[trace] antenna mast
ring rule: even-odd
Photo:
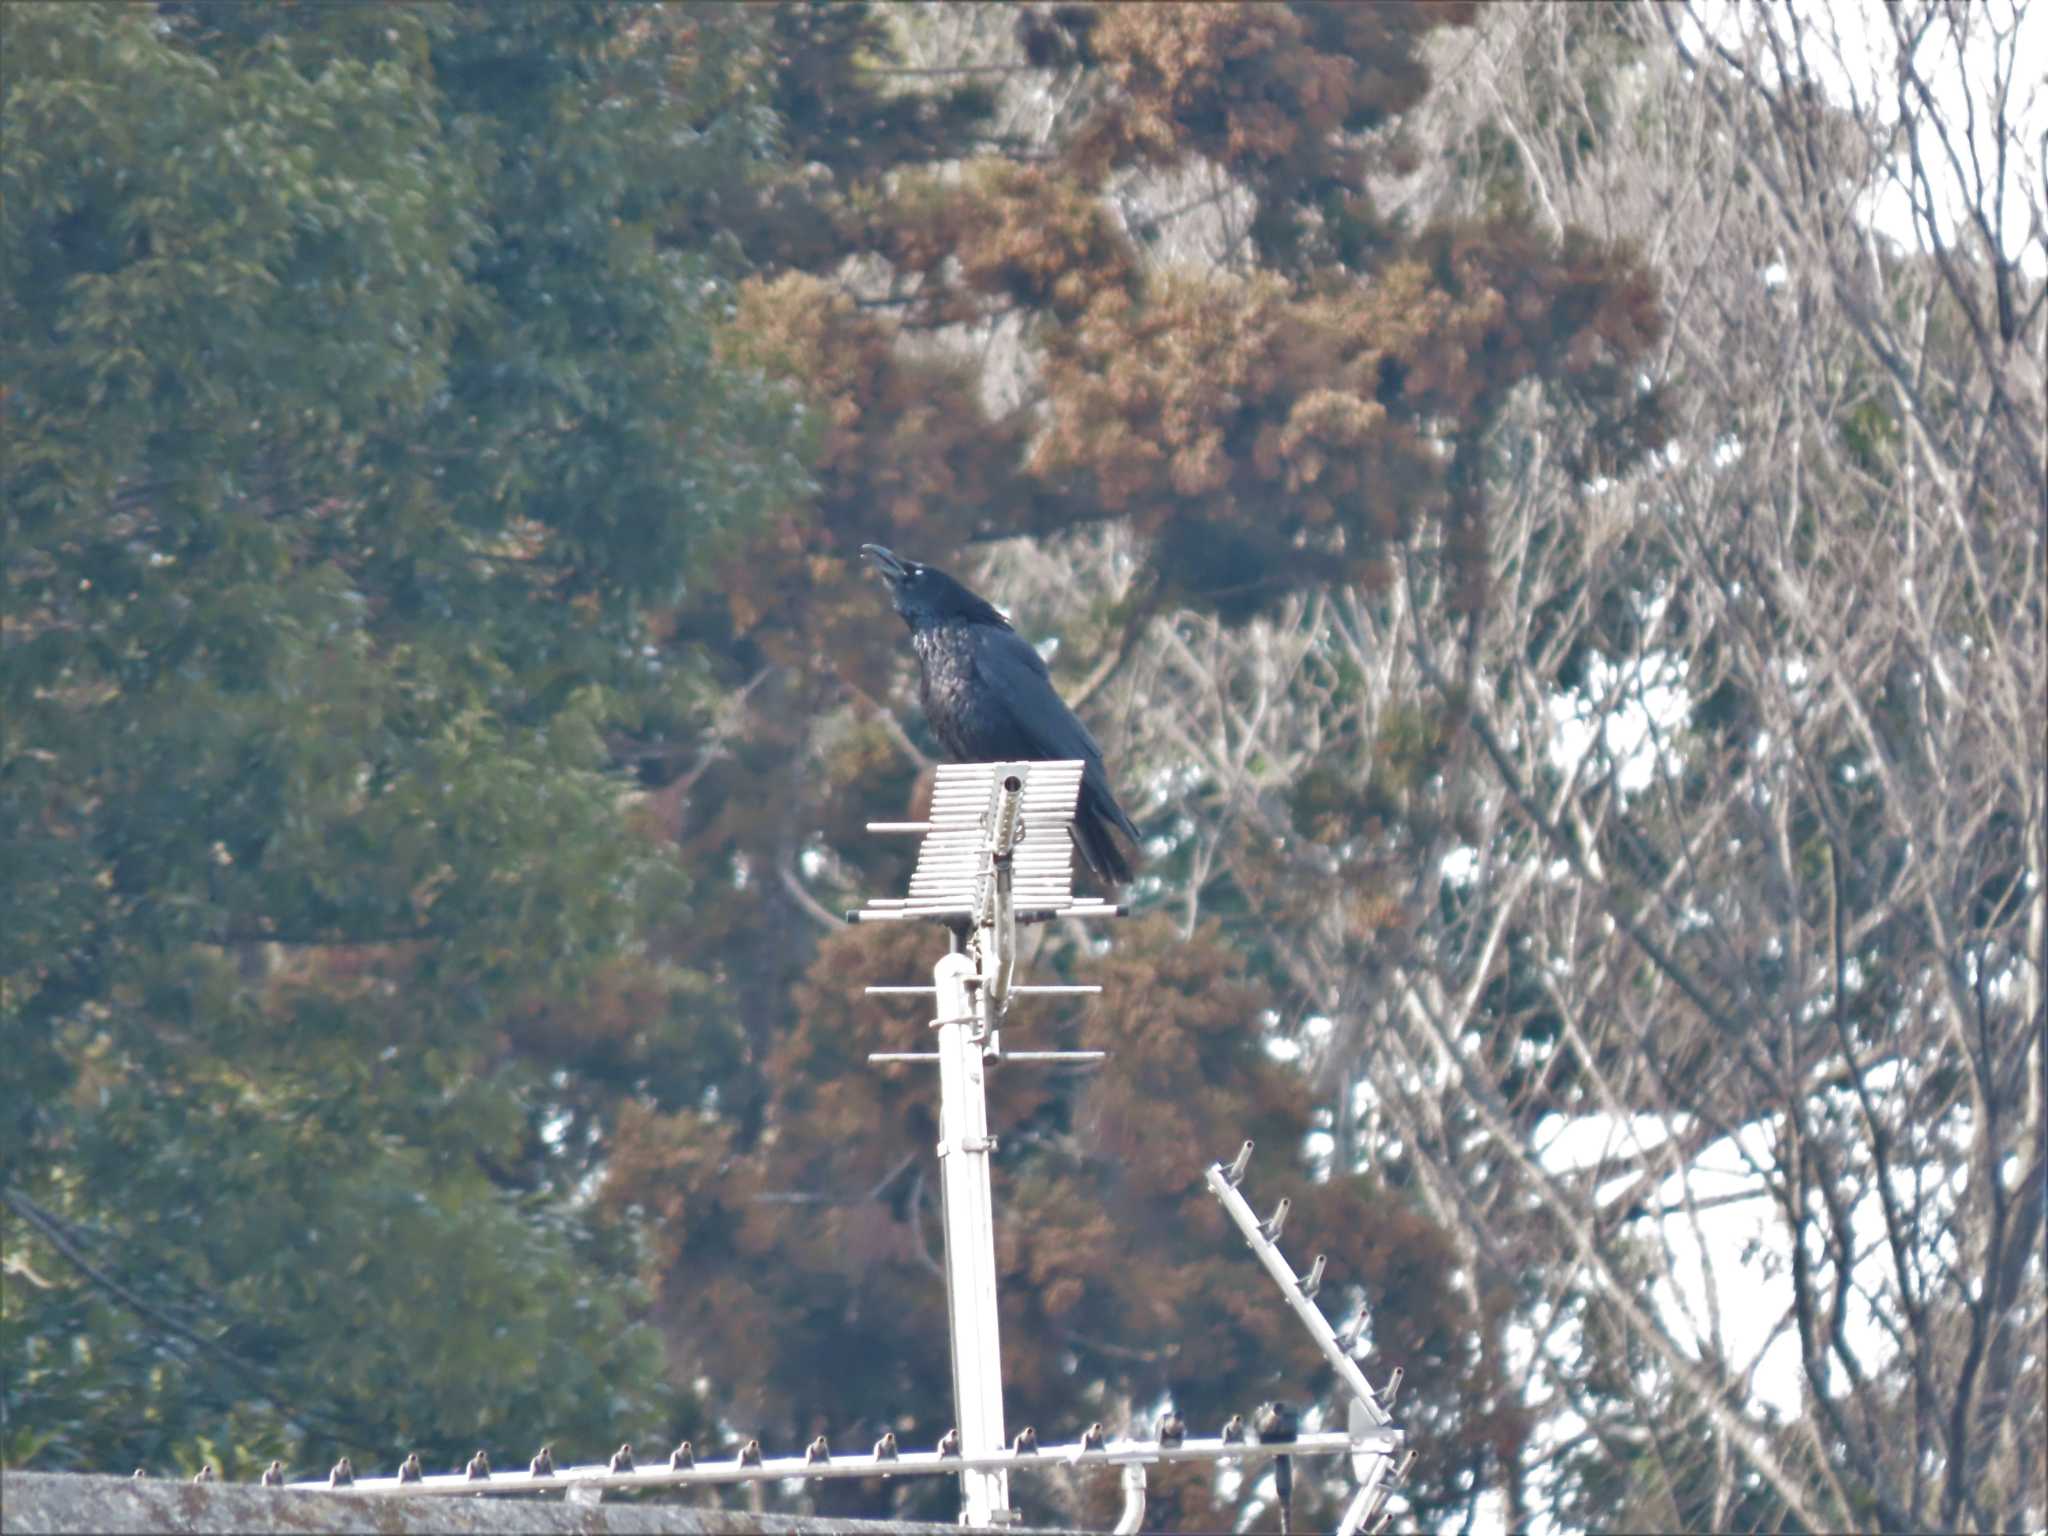
[[[1084,764],[1078,761],[951,765],[940,768],[927,823],[873,823],[869,829],[925,833],[908,900],[881,900],[848,915],[855,921],[943,921],[953,933],[952,950],[935,966],[933,988],[869,987],[871,992],[931,991],[936,1000],[937,1053],[874,1053],[869,1061],[936,1060],[941,1080],[940,1157],[951,1352],[961,1451],[967,1459],[1001,1453],[1006,1445],[990,1162],[996,1143],[987,1130],[985,1076],[991,1062],[1097,1061],[1100,1051],[1002,1053],[1000,1028],[1011,999],[1018,994],[1096,992],[1099,987],[1032,987],[1015,985],[1017,925],[1064,915],[1121,915],[1122,906],[1073,899],[1067,827],[1075,812]],[[963,1525],[983,1527],[1014,1522],[1007,1469],[962,1468]]]

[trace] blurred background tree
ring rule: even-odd
[[[649,617],[688,582],[691,555],[804,483],[788,402],[713,349],[727,296],[704,257],[664,246],[654,214],[772,149],[772,123],[748,101],[745,28],[656,47],[626,13],[593,8],[8,6],[5,124],[6,549],[5,951],[8,1463],[187,1471],[204,1449],[238,1476],[278,1455],[304,1468],[344,1450],[374,1466],[413,1446],[442,1463],[541,1431],[602,1437],[674,1417],[658,1344],[634,1289],[640,1238],[574,1198],[594,1156],[586,1101],[631,1090],[666,1104],[701,1098],[720,1032],[693,1003],[704,981],[652,952],[649,924],[688,905],[692,881],[671,847],[639,835],[606,736],[701,708],[706,682],[650,645]]]
[[[1341,1417],[1329,1380],[1197,1185],[1202,1165],[1254,1136],[1257,1180],[1296,1197],[1288,1245],[1332,1255],[1331,1310],[1372,1309],[1372,1374],[1399,1363],[1419,1463],[1398,1509],[1425,1527],[2006,1529],[2043,1522],[2040,1332],[2047,856],[2043,699],[2040,187],[2027,181],[2019,13],[1914,3],[1885,12],[1869,57],[1807,12],[1403,4],[219,7],[8,6],[4,162],[7,694],[5,1458],[40,1467],[390,1459],[552,1439],[585,1458],[623,1439],[928,1444],[950,1424],[928,1077],[863,1059],[921,1037],[918,1010],[856,989],[925,975],[933,934],[843,930],[839,910],[903,882],[912,850],[861,828],[918,808],[933,760],[898,625],[854,555],[870,539],[952,568],[1003,603],[1102,739],[1147,845],[1131,924],[1034,930],[1033,976],[1105,983],[1096,1005],[1020,1004],[1015,1037],[1113,1050],[1098,1074],[998,1076],[998,1229],[1011,1419],[1051,1439],[1181,1406],[1197,1431],[1276,1394]],[[1160,1529],[1270,1526],[1271,1478],[1186,1468],[1153,1483]],[[806,1507],[951,1518],[949,1488],[821,1483]],[[1114,1481],[1055,1475],[1018,1484],[1033,1518],[1107,1524]],[[1304,1521],[1332,1521],[1343,1478],[1305,1477]],[[1945,69],[1982,76],[1975,117],[1945,95]]]

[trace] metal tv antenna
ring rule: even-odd
[[[935,966],[933,986],[869,986],[869,994],[925,994],[936,998],[937,1052],[871,1053],[869,1062],[935,1061],[940,1069],[942,1179],[949,1314],[963,1492],[962,1526],[1013,1524],[1006,1464],[972,1466],[974,1457],[1003,1457],[1005,1442],[990,1166],[995,1141],[986,1128],[985,1073],[991,1062],[1098,1061],[1103,1051],[1003,1052],[1000,1031],[1010,1001],[1019,996],[1100,992],[1098,986],[1032,986],[1015,982],[1017,925],[1062,916],[1123,916],[1122,906],[1072,897],[1069,835],[1085,765],[1077,760],[941,766],[927,822],[869,823],[869,831],[924,835],[908,898],[875,899],[847,916],[861,922],[919,920],[944,923],[952,935],[949,953]],[[1397,1465],[1406,1439],[1387,1412],[1400,1379],[1397,1371],[1382,1403],[1354,1360],[1367,1320],[1363,1309],[1341,1340],[1314,1301],[1327,1265],[1318,1255],[1307,1277],[1296,1275],[1277,1246],[1288,1201],[1262,1224],[1239,1192],[1253,1148],[1247,1141],[1229,1168],[1214,1164],[1204,1178],[1334,1368],[1352,1401],[1344,1434],[1302,1435],[1287,1442],[1290,1454],[1349,1453],[1359,1485],[1339,1528],[1345,1535],[1384,1523],[1384,1505],[1414,1459],[1411,1452]],[[1125,1509],[1117,1531],[1137,1530],[1144,1512],[1146,1465],[1176,1459],[1243,1460],[1255,1452],[1227,1428],[1215,1441],[1189,1441],[1177,1425],[1151,1441],[1109,1444],[1087,1436],[1070,1458],[1100,1453],[1124,1467]]]
[[[1016,984],[1017,925],[1062,916],[1122,916],[1123,906],[1073,897],[1068,827],[1074,817],[1084,765],[1079,761],[947,765],[939,768],[928,822],[870,823],[870,830],[924,834],[908,898],[875,900],[847,915],[855,922],[921,920],[945,923],[953,935],[951,951],[935,965],[933,986],[869,986],[868,993],[935,995],[937,1052],[873,1053],[870,1062],[935,1061],[940,1069],[940,1158],[951,1349],[961,1452],[970,1459],[1006,1449],[989,1158],[996,1145],[986,1126],[985,1074],[988,1063],[1100,1061],[1103,1051],[1002,1052],[1000,1028],[1010,1002],[1017,996],[1100,992],[1099,986],[1032,986]],[[963,1525],[982,1526],[1014,1522],[1005,1467],[962,1469]]]

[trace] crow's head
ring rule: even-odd
[[[911,628],[948,621],[1010,626],[995,608],[941,570],[902,559],[881,545],[862,545],[862,552],[880,574],[888,588],[894,608]]]

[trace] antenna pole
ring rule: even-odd
[[[942,765],[934,785],[928,821],[870,824],[883,830],[920,832],[924,836],[908,897],[872,901],[848,916],[851,921],[942,920],[951,933],[950,951],[933,970],[936,1053],[873,1053],[870,1062],[935,1060],[940,1073],[940,1160],[949,1326],[959,1444],[945,1455],[961,1457],[962,1526],[983,1529],[1016,1523],[1009,1492],[1007,1461],[991,1181],[992,1138],[988,1131],[984,1078],[991,1063],[1003,1060],[1000,1029],[1013,997],[1092,988],[1035,987],[1016,983],[1018,925],[1058,916],[1122,915],[1122,906],[1072,897],[1069,827],[1076,812],[1085,762],[1061,761]],[[1101,1052],[1034,1051],[1006,1059],[1035,1062],[1100,1060]],[[869,991],[923,992],[907,985]]]
[[[970,979],[978,979],[979,969],[971,955],[956,952],[942,958],[934,969],[941,1102],[941,1139],[938,1146],[945,1227],[945,1261],[956,1407],[964,1456],[972,1458],[1002,1451],[1005,1440],[990,1161],[993,1144],[987,1130],[983,1020],[971,994]],[[962,1525],[985,1528],[1011,1519],[1006,1470],[962,1470]]]

